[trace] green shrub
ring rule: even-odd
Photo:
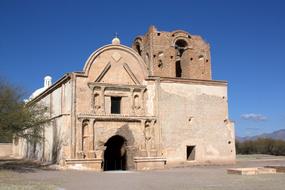
[[[236,141],[236,150],[237,154],[261,154],[280,155],[285,155],[285,141],[281,140],[276,140],[268,138],[259,138],[255,140],[247,140],[242,142]]]

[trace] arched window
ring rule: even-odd
[[[187,46],[187,42],[184,40],[180,39],[175,42],[176,55],[179,57],[181,57]]]
[[[184,71],[182,71],[181,62],[181,58],[188,45],[186,41],[181,39],[180,39],[175,42],[176,56],[176,61],[175,65],[176,77],[180,77],[182,76],[182,72]]]

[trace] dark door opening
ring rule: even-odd
[[[187,146],[187,151],[186,149],[187,156],[187,160],[195,160],[195,146]]]
[[[105,143],[106,149],[104,153],[104,171],[113,170],[127,170],[127,157],[126,144],[126,140],[122,137],[118,135],[116,135],[112,137]]]
[[[182,75],[182,70],[180,61],[176,61],[176,77],[181,77]]]

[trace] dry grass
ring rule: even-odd
[[[48,184],[42,181],[31,180],[27,180],[25,177],[26,172],[27,173],[34,173],[43,168],[41,164],[37,162],[28,161],[24,160],[12,160],[14,159],[9,160],[5,159],[7,160],[0,160],[0,190],[50,190],[59,189],[53,184]]]

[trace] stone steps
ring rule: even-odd
[[[285,166],[264,166],[266,167],[261,167],[243,168],[231,168],[227,169],[227,173],[229,174],[246,175],[251,175],[268,174],[285,173]]]

